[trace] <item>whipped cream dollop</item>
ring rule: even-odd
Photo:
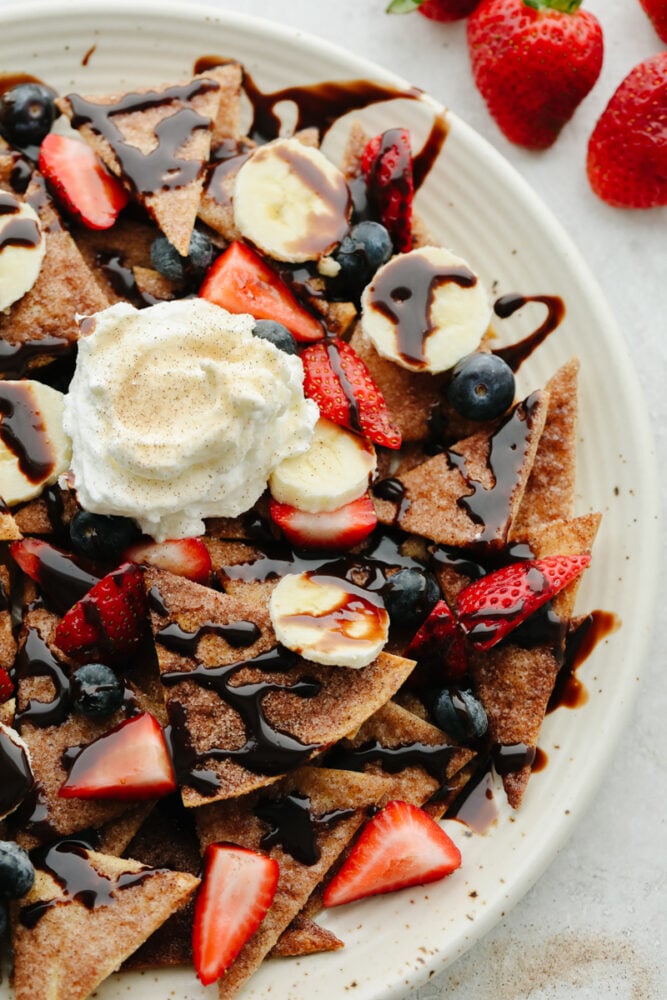
[[[9,192],[0,191],[0,311],[6,310],[32,288],[40,272],[45,253],[46,243],[39,218],[32,206]]]
[[[206,516],[236,516],[248,510],[263,492],[271,472],[284,459],[308,449],[319,413],[316,404],[304,398],[302,361],[251,335],[255,320],[249,315],[234,315],[200,298],[158,303],[141,311],[121,302],[83,321],[75,374],[65,403],[64,426],[72,441],[72,467],[80,502],[85,509],[96,513],[125,515],[136,519],[143,531],[158,540],[202,534]]]

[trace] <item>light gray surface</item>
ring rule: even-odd
[[[474,949],[417,993],[421,1000],[585,1000],[606,997],[628,1000],[661,1000],[667,996],[667,849],[664,763],[667,702],[661,647],[667,621],[664,603],[659,602],[652,652],[643,669],[635,713],[604,784],[567,846],[526,898]],[[606,294],[629,344],[653,417],[659,457],[666,458],[667,394],[663,386],[667,365],[667,209],[633,213],[608,208],[594,198],[587,185],[584,166],[587,139],[598,116],[623,76],[640,60],[662,49],[637,0],[588,0],[587,7],[601,18],[606,38],[605,66],[595,89],[552,149],[540,154],[527,153],[506,142],[491,121],[470,77],[464,25],[437,25],[417,15],[393,18],[384,13],[385,0],[217,0],[215,8],[262,16],[315,33],[390,68],[430,92],[461,115],[505,155],[544,199],[579,245]],[[599,357],[600,377],[604,377],[605,357]],[[0,0],[0,4],[20,5],[20,0]]]

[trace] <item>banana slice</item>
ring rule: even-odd
[[[466,261],[444,248],[426,246],[396,257],[380,268],[362,296],[362,327],[380,355],[410,370],[436,373],[450,369],[463,357],[476,349],[489,325],[491,317],[491,305],[486,289]]]
[[[234,219],[239,232],[267,255],[277,260],[293,263],[319,259],[332,250],[342,239],[348,229],[351,209],[351,198],[344,175],[317,149],[306,146],[296,138],[279,140],[258,148],[241,167],[236,178],[233,197]]]
[[[269,480],[269,488],[274,500],[310,513],[318,513],[336,510],[363,495],[367,490],[376,467],[376,455],[372,443],[321,417],[315,426],[312,443],[306,452],[286,459],[277,466]]]
[[[0,191],[0,311],[5,310],[32,288],[39,274],[45,252],[45,240],[38,215],[30,205],[9,192]]]
[[[53,388],[32,380],[0,382],[0,496],[10,505],[26,501],[39,495],[44,486],[55,483],[58,477],[69,468],[71,457],[71,443],[63,429],[63,417],[64,395]]]
[[[269,605],[270,616],[278,641],[303,657],[319,664],[360,669],[377,658],[387,641],[389,618],[379,596],[363,589],[343,579],[310,573],[290,574],[282,578],[271,594]]]

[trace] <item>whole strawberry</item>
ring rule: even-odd
[[[658,35],[662,41],[667,43],[667,4],[666,0],[639,0],[650,19]]]
[[[462,19],[468,16],[478,4],[480,0],[393,0],[386,9],[390,13],[408,13],[417,10],[424,16],[432,20],[443,22],[451,22]]]
[[[550,146],[598,78],[602,64],[603,50],[602,28],[596,18],[589,12],[578,10],[581,0],[483,0],[468,19],[467,38],[475,82],[499,128],[511,142],[538,150]]]
[[[662,52],[636,66],[619,86],[600,118],[589,141],[587,164],[587,172],[592,189],[602,200],[616,207],[645,208],[667,205],[667,52]]]

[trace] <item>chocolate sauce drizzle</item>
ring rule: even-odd
[[[158,303],[159,299],[147,292],[143,291],[138,288],[135,276],[131,267],[125,264],[122,254],[116,251],[99,251],[96,255],[96,263],[102,271],[113,289],[116,293],[133,304],[138,308],[142,308]]]
[[[44,702],[31,698],[25,708],[16,712],[15,721],[16,728],[21,731],[23,724],[27,722],[36,727],[47,727],[60,724],[67,718],[70,706],[70,690],[69,679],[64,666],[55,658],[48,645],[37,628],[31,625],[28,629],[25,641],[18,654],[16,664],[16,672],[18,680],[33,677],[48,677],[55,688],[55,694],[51,701]]]
[[[473,522],[483,527],[476,543],[500,544],[506,539],[510,523],[510,506],[512,497],[517,487],[529,445],[533,414],[540,400],[540,392],[534,392],[524,401],[518,404],[491,438],[488,465],[493,477],[493,484],[489,487],[467,476],[465,457],[451,448],[445,452],[451,467],[459,470],[473,492],[458,498],[458,505],[464,509]]]
[[[328,829],[341,820],[353,815],[355,810],[351,808],[333,810],[318,816],[312,813],[310,796],[294,792],[279,798],[269,798],[261,800],[255,807],[254,814],[271,828],[261,839],[260,846],[263,850],[268,850],[275,845],[279,845],[297,861],[306,866],[312,866],[320,860],[321,852],[317,842],[317,833],[323,829]]]
[[[72,124],[76,128],[87,125],[110,144],[118,160],[124,176],[139,194],[150,194],[182,187],[197,179],[202,169],[199,160],[189,160],[178,156],[177,152],[195,131],[211,129],[211,120],[189,107],[182,107],[159,122],[153,131],[158,143],[152,151],[144,153],[137,147],[127,142],[113,119],[115,115],[141,112],[177,102],[184,104],[197,96],[220,88],[215,80],[198,78],[185,84],[170,86],[161,91],[127,94],[114,104],[98,104],[73,93],[67,96],[73,112]]]
[[[0,785],[0,814],[4,815],[14,810],[26,797],[30,792],[34,784],[34,779],[25,749],[7,734],[6,730],[0,729],[0,774],[2,778]]]
[[[409,767],[419,767],[426,771],[438,784],[438,788],[433,794],[430,801],[438,801],[445,797],[448,792],[447,770],[453,755],[461,748],[448,744],[425,744],[418,741],[393,747],[385,747],[377,738],[354,748],[348,741],[343,741],[326,754],[324,762],[326,767],[347,770],[362,771],[367,764],[378,763],[384,771],[390,774],[396,774]]]
[[[116,900],[119,891],[142,884],[146,879],[166,870],[146,868],[138,872],[123,872],[112,879],[95,869],[89,858],[90,847],[85,840],[67,839],[34,850],[30,856],[36,868],[48,872],[60,885],[65,898],[42,900],[21,907],[19,918],[22,925],[30,929],[34,928],[44,914],[56,906],[77,902],[91,910],[112,905]]]
[[[47,479],[55,467],[55,458],[52,445],[40,411],[36,406],[29,386],[21,384],[5,384],[0,384],[0,438],[6,446],[16,457],[20,470],[31,483],[38,483]]]
[[[399,257],[385,267],[382,273],[374,279],[369,292],[372,305],[394,325],[398,351],[401,357],[412,366],[426,368],[425,344],[436,328],[431,319],[431,310],[436,290],[446,283],[453,283],[465,288],[473,287],[477,282],[477,276],[465,266],[446,266],[435,264],[421,254],[411,257]]]
[[[510,293],[498,298],[494,304],[494,312],[501,318],[506,318],[512,315],[527,303],[532,302],[539,302],[547,307],[547,315],[543,323],[531,334],[516,344],[494,350],[493,353],[503,359],[515,373],[523,363],[544,340],[560,325],[565,315],[565,305],[559,296],[545,295],[526,296],[515,293]]]
[[[224,186],[225,179],[232,173],[238,170],[249,157],[254,145],[229,138],[220,143],[211,151],[210,164],[204,194],[212,199],[219,205],[224,207],[231,206],[231,199]]]
[[[171,725],[170,735],[175,767],[181,783],[190,785],[203,795],[213,795],[221,783],[213,771],[199,766],[205,761],[234,760],[251,772],[270,775],[282,774],[303,764],[320,747],[316,744],[308,745],[273,727],[266,717],[263,702],[271,692],[286,692],[300,698],[314,698],[322,688],[318,681],[308,677],[297,678],[293,682],[261,680],[233,685],[234,677],[243,669],[258,669],[264,673],[288,672],[298,665],[300,657],[283,647],[277,646],[253,657],[225,665],[207,667],[198,662],[192,670],[163,672],[161,676],[162,683],[169,687],[188,681],[213,692],[239,714],[247,733],[245,745],[235,749],[213,747],[201,753],[196,751],[188,732],[186,709],[176,700],[172,698],[167,706]],[[194,633],[175,632],[170,625],[156,633],[156,641],[181,655],[195,656],[197,644],[202,636],[224,627],[205,624]]]

